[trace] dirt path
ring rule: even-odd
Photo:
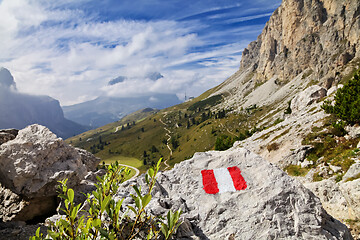
[[[237,137],[237,135],[233,133],[221,123],[220,124],[223,129],[227,129],[225,130],[234,136]]]
[[[135,167],[123,164],[118,164],[121,166],[127,167],[133,169],[135,171],[135,175],[126,181],[132,180],[137,177],[140,173],[140,171],[136,168]]]
[[[168,132],[165,134],[168,138],[167,140],[167,144],[166,144],[168,149],[169,149],[170,154],[169,159],[172,155],[172,150],[170,146],[169,147],[169,143],[171,139],[171,132],[170,130],[166,128],[166,125],[162,120],[161,118],[160,121],[164,126],[164,130]],[[167,163],[168,159],[165,159],[164,163],[166,167],[164,170],[166,170],[170,168],[170,165]],[[164,115],[165,118],[166,114],[166,112]]]

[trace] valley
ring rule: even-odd
[[[260,115],[263,109],[256,109],[248,110],[248,114],[239,114],[231,113],[226,115],[224,111],[212,111],[213,102],[205,100],[203,95],[191,101],[187,102],[160,111],[145,118],[131,121],[124,119],[118,122],[110,124],[83,134],[67,139],[67,142],[75,146],[83,148],[93,153],[105,161],[118,157],[132,157],[139,160],[143,163],[139,168],[143,171],[149,166],[153,164],[160,158],[164,158],[164,167],[167,168],[186,159],[191,158],[195,152],[211,150],[217,149],[215,145],[217,144],[222,150],[231,147],[232,143],[240,137],[248,136],[256,129],[251,120],[255,121],[256,117]]]
[[[357,79],[360,66],[360,24],[358,3],[351,1],[330,1],[326,2],[298,1],[287,0],[273,13],[260,36],[243,50],[239,70],[219,85],[209,90],[196,98],[132,121],[122,120],[66,140],[70,144],[87,150],[104,160],[119,157],[132,157],[137,164],[141,161],[140,172],[144,172],[162,157],[166,164],[162,164],[162,170],[170,168],[176,169],[176,164],[188,159],[192,162],[196,159],[213,154],[222,154],[211,150],[223,151],[229,149],[223,154],[245,148],[259,155],[305,185],[320,199],[325,210],[349,226],[354,236],[358,236],[360,231],[359,216],[360,167],[359,142],[360,138],[359,121],[344,123],[339,117],[334,117],[335,112],[324,112],[324,103],[333,102],[338,99],[337,92],[344,87],[347,92],[358,94],[358,83],[349,83]],[[355,116],[359,109],[355,104],[352,108]],[[350,108],[344,107],[336,113]]]
[[[43,216],[61,219],[58,224],[74,228],[69,233],[75,235],[88,228],[85,232],[93,234],[95,238],[119,239],[126,235],[131,239],[163,239],[156,231],[168,239],[179,228],[174,239],[360,239],[360,2],[350,0],[283,0],[281,5],[273,12],[260,35],[244,49],[239,49],[242,56],[236,62],[238,69],[222,83],[193,98],[186,97],[191,87],[211,81],[211,76],[204,80],[200,75],[189,76],[184,70],[176,69],[187,66],[162,62],[164,75],[146,61],[153,62],[159,57],[133,62],[134,66],[128,73],[119,64],[116,78],[109,81],[104,77],[98,96],[88,101],[65,107],[63,112],[58,101],[48,97],[35,97],[16,92],[16,86],[10,73],[0,69],[8,77],[0,83],[9,95],[27,99],[40,101],[23,110],[34,108],[35,115],[50,116],[50,121],[59,128],[53,128],[55,133],[44,126],[33,124],[21,130],[9,129],[0,131],[0,176],[2,192],[0,204],[0,216],[7,221],[30,221]],[[77,217],[81,205],[72,204],[76,198],[74,190],[92,206],[85,227],[80,227],[85,218]],[[77,134],[55,135],[64,127],[80,127],[69,120],[92,127],[91,130]],[[61,181],[63,194],[58,195],[64,199],[66,217],[53,215],[58,204],[55,187]],[[197,63],[205,72],[219,63],[209,58]],[[134,49],[148,40],[161,41],[157,36],[152,38],[146,35],[137,36]],[[0,88],[0,107],[6,110],[10,109]],[[37,211],[44,197],[49,204],[44,211]],[[34,211],[27,215],[27,199],[32,201]],[[214,12],[205,17],[214,18],[227,14]],[[22,119],[9,111],[10,115],[0,119]],[[73,190],[68,189],[63,176],[67,177]],[[185,102],[179,100],[184,88]],[[177,70],[175,75],[168,74],[171,69]],[[47,107],[49,102],[54,107],[51,112]],[[64,141],[57,136],[71,136]],[[120,45],[118,49],[125,49],[128,44]],[[178,86],[169,86],[178,81],[182,83]],[[166,216],[168,226],[161,222]],[[89,195],[79,194],[85,189]],[[185,61],[181,58],[174,62],[181,63]],[[170,90],[160,94],[168,86]],[[126,89],[130,84],[135,89]],[[229,57],[225,61],[235,61]],[[7,211],[9,205],[13,210]]]

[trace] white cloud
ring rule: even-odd
[[[14,76],[20,91],[35,94],[50,95],[66,105],[92,99],[101,94],[128,96],[139,94],[145,95],[149,92],[154,93],[174,93],[179,94],[186,91],[193,95],[197,95],[209,88],[215,86],[233,73],[239,65],[240,56],[230,56],[235,52],[241,51],[249,42],[244,40],[234,44],[226,44],[201,53],[191,51],[195,48],[206,45],[214,37],[218,37],[218,33],[208,34],[206,38],[198,36],[194,31],[201,23],[187,23],[163,20],[159,21],[138,21],[121,19],[110,21],[100,21],[97,17],[87,14],[80,9],[63,7],[74,2],[69,0],[65,1],[2,0],[0,4],[0,65],[8,68]],[[165,77],[154,81],[144,78],[145,74],[155,71],[160,72]],[[120,75],[127,76],[128,79],[113,86],[107,86],[107,82]],[[198,61],[199,68],[195,67],[181,70],[174,68],[183,64]],[[255,30],[243,28],[244,33]]]

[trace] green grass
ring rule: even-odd
[[[122,156],[113,156],[111,157],[106,159],[102,159],[106,164],[110,164],[116,162],[117,160],[119,164],[122,164],[131,166],[137,168],[139,168],[144,165],[143,164],[141,160],[135,158]]]
[[[360,173],[359,173],[355,176],[347,179],[346,182],[355,180],[360,178]]]
[[[360,153],[356,147],[360,139],[358,138],[348,140],[342,137],[338,137],[334,134],[334,130],[333,123],[337,119],[332,117],[326,117],[323,122],[323,126],[319,127],[313,127],[311,132],[303,139],[302,144],[305,145],[311,145],[315,148],[308,154],[307,159],[316,163],[313,167],[315,167],[320,164],[330,165],[337,166],[341,167],[342,172],[336,175],[336,181],[341,181],[343,174],[345,174],[354,162],[354,158],[358,157]],[[319,173],[315,173],[313,176],[313,181],[320,181],[324,179],[330,177],[335,175],[333,174],[329,175],[325,177],[319,175]]]
[[[195,152],[213,151],[217,137],[223,135],[234,138],[239,136],[247,131],[258,130],[272,125],[274,120],[268,122],[268,126],[257,126],[259,119],[267,118],[271,118],[275,111],[282,111],[273,106],[263,106],[255,108],[251,110],[238,113],[232,113],[228,110],[225,111],[225,116],[217,111],[211,112],[209,107],[215,104],[223,98],[219,95],[206,99],[215,89],[213,89],[190,101],[165,109],[147,116],[139,115],[139,119],[133,118],[125,118],[122,120],[82,134],[66,140],[70,144],[92,152],[98,157],[107,162],[117,160],[121,163],[130,165],[136,167],[143,172],[150,166],[162,158],[171,166],[184,160],[191,158]],[[176,140],[180,145],[175,149],[170,143],[173,153],[171,157],[169,150],[166,145],[167,135],[161,120],[166,124],[166,128],[171,131],[171,138]],[[130,128],[121,129],[115,133],[115,129],[119,126],[125,125],[132,120],[135,121],[135,125],[131,124]]]
[[[189,108],[189,110],[193,111],[199,108],[210,107],[215,105],[221,102],[222,98],[222,96],[220,95],[216,95],[211,97],[210,97],[206,99],[196,102],[192,105]]]
[[[313,181],[315,182],[322,181],[324,178],[323,177],[318,174],[320,173],[315,173],[313,176]]]
[[[304,176],[308,173],[309,169],[305,168],[302,168],[298,165],[290,165],[288,166],[284,169],[289,175],[294,176]]]

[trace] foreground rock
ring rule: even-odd
[[[317,182],[305,183],[304,185],[308,188],[318,196],[322,202],[325,209],[335,217],[339,219],[360,219],[360,179],[355,180],[347,182],[343,181],[336,183],[334,179],[332,178]]]
[[[14,129],[3,129],[1,130],[0,131],[0,145],[8,141],[12,140],[17,136],[18,132],[18,130]]]
[[[94,171],[100,160],[87,152],[71,147],[45,127],[38,125],[31,125],[19,131],[15,138],[0,145],[0,221],[8,221],[12,220],[25,221],[54,212],[57,206],[57,197],[56,187],[58,181],[68,177],[68,187],[86,189],[84,186],[90,183],[83,181],[90,171]]]
[[[153,214],[165,214],[170,208],[176,210],[180,208],[183,210],[184,224],[180,227],[177,239],[308,239],[353,239],[345,225],[332,217],[323,209],[318,198],[300,183],[290,177],[281,170],[254,153],[242,148],[234,148],[220,153],[214,151],[195,154],[193,158],[176,165],[172,170],[159,174],[158,183],[153,191],[154,195],[149,205]],[[205,193],[203,188],[201,170],[206,169],[214,169],[231,167],[236,166],[241,169],[241,173],[247,183],[247,189],[234,192],[224,192],[213,195]],[[129,195],[132,191],[131,186],[137,182],[145,188],[145,182],[142,176],[135,180],[125,183],[118,197],[125,197],[127,203],[131,203]]]

